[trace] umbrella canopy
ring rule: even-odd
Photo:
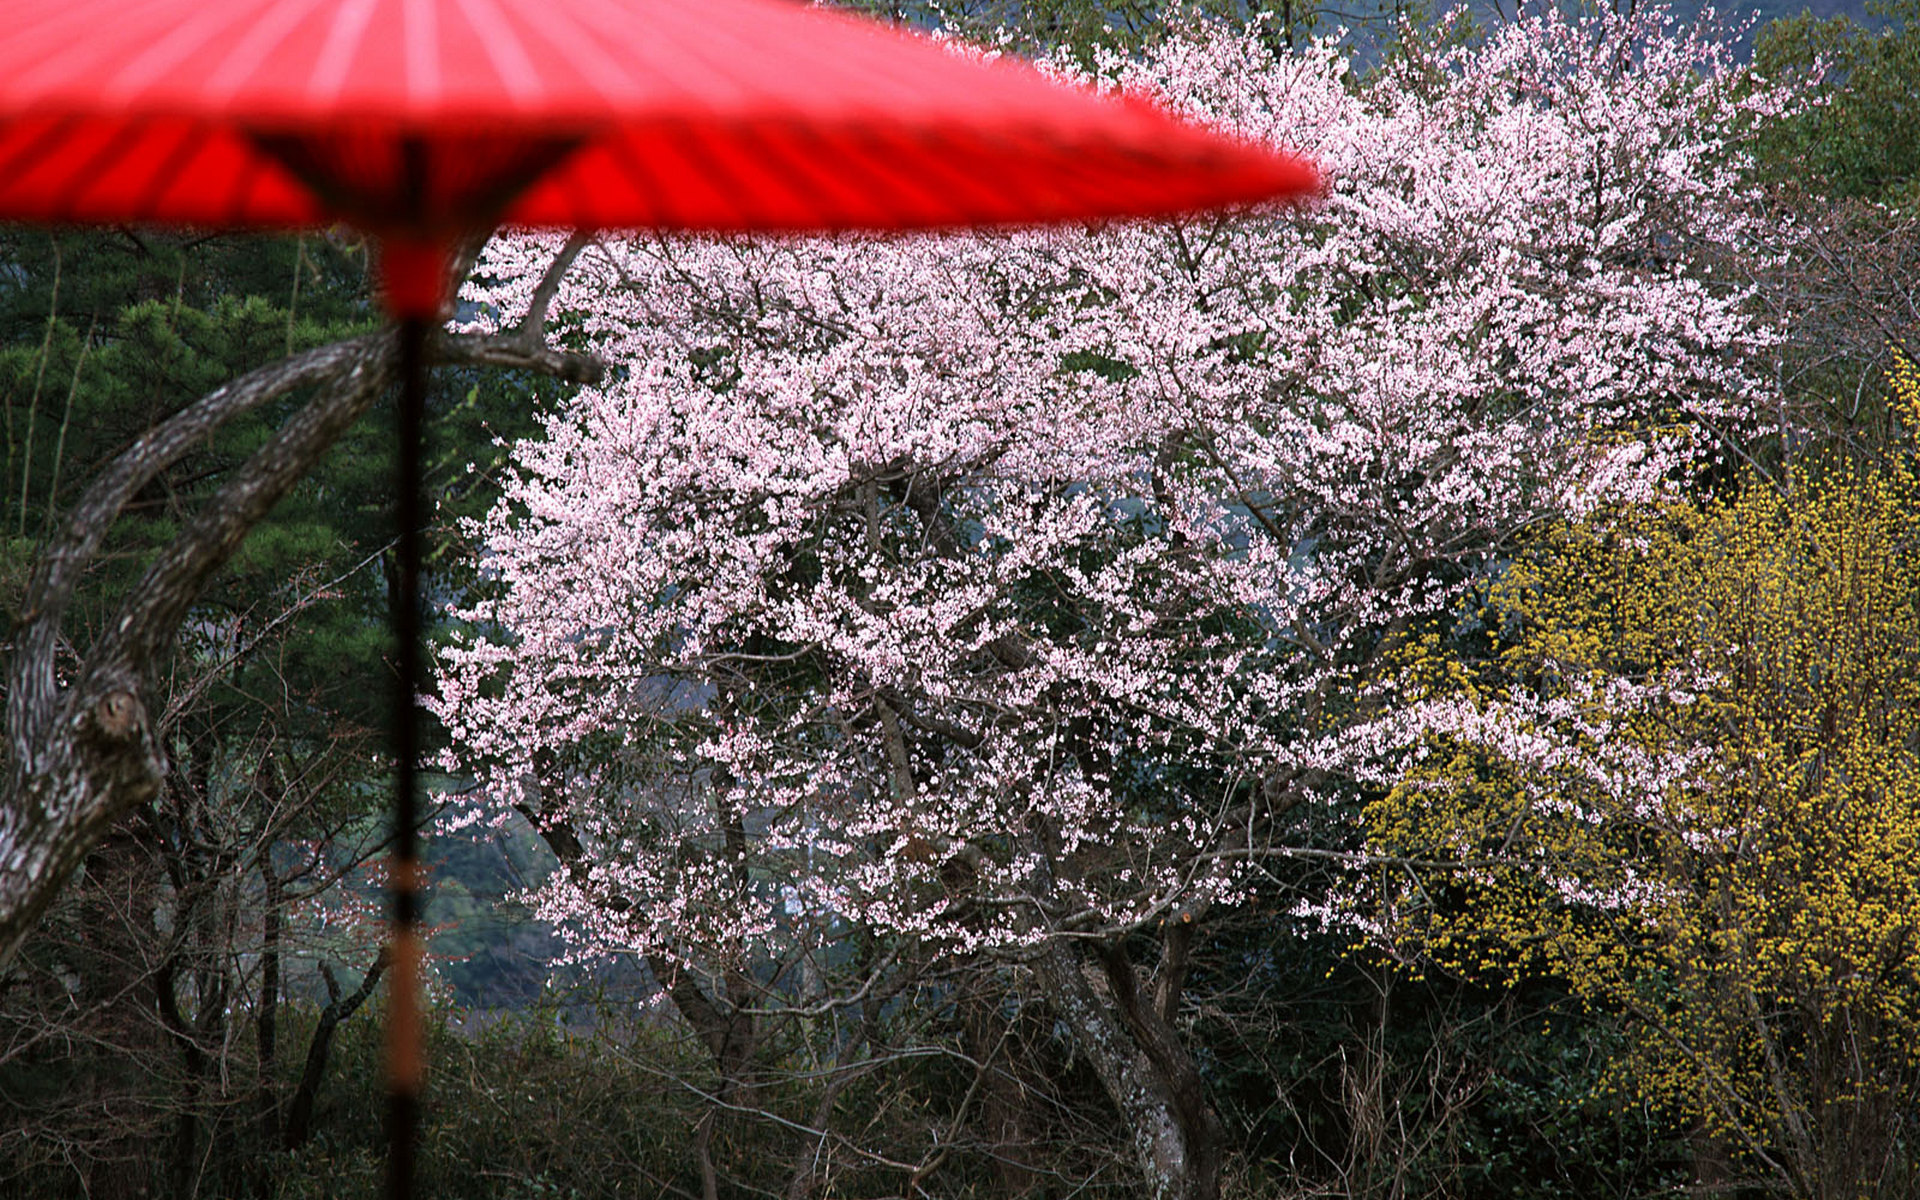
[[[1064,86],[1017,59],[988,60],[865,20],[775,0],[303,0],[38,0],[12,6],[0,65],[0,219],[58,222],[174,222],[232,227],[281,227],[347,220],[387,235],[436,235],[494,224],[744,231],[899,229],[1163,214],[1299,194],[1315,185],[1309,165],[1179,123],[1149,103]]]

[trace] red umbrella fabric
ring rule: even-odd
[[[291,226],[348,220],[384,234],[438,235],[496,224],[746,231],[897,229],[1152,215],[1297,195],[1316,185],[1310,165],[1179,123],[1148,103],[1066,87],[1016,59],[984,60],[869,21],[774,0],[213,0],[64,0],[15,5],[0,55],[0,219],[58,222],[174,222],[232,227]]]
[[[1177,122],[1149,103],[1065,86],[1014,60],[989,61],[863,20],[774,0],[13,0],[0,46],[0,220],[276,228],[350,221],[383,239],[388,305],[402,320],[401,468],[398,481],[397,711],[409,714],[420,676],[418,596],[424,337],[444,301],[444,248],[456,238],[503,224],[738,232],[890,230],[1145,216],[1303,196],[1318,185],[1309,163]],[[419,1070],[414,980],[417,867],[417,734],[410,719],[395,720],[394,984],[389,1016],[393,1135],[391,1195],[408,1195]]]

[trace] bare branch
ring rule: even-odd
[[[479,366],[532,370],[572,383],[595,384],[604,380],[605,365],[593,356],[554,349],[543,344],[522,339],[517,333],[503,335],[443,334],[430,350],[433,360],[441,364]]]

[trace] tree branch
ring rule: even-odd
[[[583,249],[594,241],[595,235],[585,231],[575,231],[550,263],[534,290],[527,312],[514,331],[518,338],[531,347],[543,344],[550,307],[564,276]]]
[[[6,772],[0,797],[0,966],[7,962],[58,889],[115,819],[157,792],[168,767],[164,743],[143,699],[151,666],[170,644],[202,590],[257,525],[396,378],[397,338],[387,330],[289,357],[249,373],[195,401],[145,434],[113,461],[56,528],[29,579],[6,673]],[[234,417],[302,389],[313,389],[313,398],[238,468],[171,544],[161,550],[64,687],[56,669],[62,621],[81,579],[132,497],[184,454]],[[595,382],[605,374],[597,359],[538,344],[535,325],[508,335],[439,335],[429,346],[429,361],[447,365],[503,367],[536,371],[571,381]],[[542,281],[550,292],[583,243],[576,237]]]
[[[79,579],[97,554],[101,540],[130,499],[154,478],[227,421],[301,387],[330,380],[361,356],[378,334],[307,351],[249,373],[213,391],[148,431],[110,464],[67,515],[42,552],[26,588],[12,646],[13,660],[8,683],[8,741],[16,751],[43,741],[55,695],[54,662],[61,620]]]
[[[176,629],[210,577],[229,560],[244,538],[395,379],[396,352],[390,334],[355,342],[357,352],[343,362],[329,384],[265,446],[255,452],[152,563],[111,624],[108,636],[88,655],[90,665],[123,660],[139,672],[170,642]]]

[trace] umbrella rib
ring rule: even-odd
[[[232,9],[210,4],[197,10],[194,16],[174,26],[169,34],[151,43],[144,51],[121,66],[112,78],[102,81],[101,90],[104,97],[120,102],[139,95],[158,81],[179,73],[182,64],[198,51],[217,42],[233,28],[235,15]]]
[[[274,51],[282,45],[295,28],[325,0],[281,0],[266,11],[246,32],[209,75],[205,86],[209,96],[228,100],[256,75]]]
[[[61,150],[73,138],[75,131],[84,127],[84,123],[79,117],[53,118],[39,133],[31,135],[24,145],[0,157],[0,179],[7,180],[7,186],[25,177],[36,167]]]
[[[154,135],[152,130],[138,122],[125,122],[114,129],[104,144],[96,148],[72,168],[63,173],[60,188],[51,200],[56,211],[87,212],[86,206],[80,202],[89,188],[104,175],[112,164],[126,157],[129,150],[138,146],[141,140]],[[148,193],[141,202],[132,208],[136,219],[151,212],[152,196]]]
[[[75,28],[110,27],[150,12],[164,14],[178,10],[173,0],[147,0],[143,6],[80,1],[45,9],[42,21],[12,24],[7,33],[7,49],[17,63],[31,55],[32,66],[0,84],[6,92],[34,96],[53,83],[81,78],[96,79],[99,67],[81,65],[90,58],[98,62],[98,48],[94,40],[74,37]]]
[[[756,55],[715,62],[703,51],[701,33],[712,28],[711,22],[678,20],[684,15],[677,5],[662,5],[651,16],[645,57],[630,65],[613,59],[620,97],[626,100],[681,95],[683,107],[690,111],[695,107],[694,97],[711,107],[715,79],[724,79],[737,90],[735,77],[742,63],[763,61]],[[617,27],[632,24],[632,13],[616,0],[581,0],[580,9],[593,4],[594,13],[580,12],[578,22],[568,26],[578,45],[591,46],[594,56],[601,54],[595,30],[604,27]]]
[[[474,178],[460,192],[461,207],[474,213],[482,223],[492,224],[524,189],[526,178],[542,178],[580,148],[584,140],[578,137],[554,136],[526,140],[517,149],[517,153],[475,171]]]
[[[1154,159],[1136,147],[1106,147],[1097,153],[1065,156],[1056,174],[1064,192],[1068,194],[1070,203],[1097,198],[1111,187],[1110,180],[1116,177],[1132,180],[1143,170],[1153,166]],[[1177,216],[1204,207],[1219,208],[1225,202],[1218,197],[1219,189],[1189,184],[1167,200],[1168,190],[1163,188],[1156,193],[1156,203],[1147,206],[1130,196],[1129,208],[1157,208],[1161,216]],[[1202,153],[1195,152],[1183,156],[1194,170],[1193,177],[1205,180],[1220,173],[1207,169],[1218,164]],[[1137,184],[1133,184],[1133,195],[1137,197]],[[1244,186],[1236,194],[1245,195]]]
[[[648,206],[648,214],[640,224],[651,225],[665,224],[669,210],[667,196],[658,179],[629,139],[619,138],[609,143],[609,150],[615,162],[623,168],[622,174],[631,181]],[[593,203],[589,197],[587,204]]]
[[[267,177],[269,169],[267,165],[272,159],[264,155],[247,155],[236,173],[229,195],[227,226],[241,224],[239,214],[249,211],[262,180]]]
[[[322,104],[330,103],[337,98],[345,85],[347,74],[365,34],[378,0],[343,0],[337,9],[323,46],[316,58],[308,83],[308,100]]]
[[[359,195],[348,185],[343,185],[325,162],[313,152],[312,146],[306,139],[296,135],[249,130],[248,137],[263,153],[284,167],[325,205],[355,220],[366,219],[366,197]]]
[[[813,77],[827,70],[842,81],[846,90],[873,96],[873,101],[915,107],[927,93],[929,70],[938,73],[938,67],[925,59],[948,53],[910,34],[892,31],[902,54],[856,54],[851,47],[821,50],[815,40],[796,36],[784,50],[781,65],[797,77]],[[764,50],[753,40],[734,33],[728,25],[703,24],[687,53],[715,71],[724,73],[731,81],[741,74],[741,64],[765,64]],[[770,95],[764,87],[749,89],[754,99],[791,106],[796,98],[790,95]],[[882,31],[852,26],[851,31],[880,44]],[[875,59],[903,57],[913,58],[911,64],[875,63]],[[787,11],[819,20],[827,15],[796,8]],[[894,48],[878,44],[881,51]]]
[[[831,172],[820,168],[818,151],[828,146],[828,139],[821,131],[802,125],[785,130],[786,138],[776,138],[760,130],[742,129],[742,141],[758,141],[762,158],[774,160],[779,169],[768,174],[777,175],[794,201],[825,199],[839,208],[815,206],[809,213],[797,214],[797,223],[820,224],[842,227],[874,220],[869,211],[891,207],[888,201],[906,198],[930,212],[939,209],[939,201],[929,193],[901,177],[894,182],[903,183],[882,197],[873,197],[873,188],[861,188],[853,172]],[[870,178],[884,173],[868,170]],[[817,152],[808,154],[808,144]]]
[[[1004,194],[996,192],[976,171],[960,166],[973,156],[973,146],[951,137],[944,129],[936,126],[920,130],[887,131],[887,135],[861,136],[853,130],[837,142],[835,147],[873,178],[886,180],[897,194],[913,194],[925,200],[930,219],[937,224],[955,224],[971,215],[999,219],[1006,210]],[[919,174],[908,173],[903,164],[911,162]],[[956,205],[952,198],[957,192],[966,202]],[[938,153],[943,145],[953,152]]]
[[[479,41],[496,77],[515,101],[524,104],[537,98],[542,90],[540,76],[522,42],[520,34],[504,11],[492,0],[456,0],[457,6]]]
[[[621,177],[631,183],[637,196],[650,215],[660,212],[659,196],[625,139],[613,138],[583,149],[574,161],[578,163],[597,150],[605,156]],[[548,185],[565,198],[565,211],[572,215],[571,225],[597,228],[605,223],[594,216],[595,194],[583,172],[563,167],[548,180]],[[645,221],[635,219],[634,225],[647,224],[656,218],[650,216]]]
[[[405,70],[404,86],[408,100],[425,109],[443,99],[440,66],[441,46],[437,3],[433,0],[402,0],[402,30]]]
[[[744,181],[726,165],[718,161],[694,130],[685,123],[676,122],[662,131],[671,142],[675,143],[691,174],[698,176],[719,198],[720,204],[730,215],[726,217],[711,218],[701,224],[714,229],[735,228],[746,223],[743,219],[745,211],[738,202],[738,189]],[[673,219],[685,220],[677,215]]]
[[[633,80],[631,73],[602,47],[591,26],[582,26],[571,9],[565,6],[553,6],[544,16],[543,22],[531,26],[531,32],[553,50],[611,106],[632,100]]]
[[[169,186],[184,175],[183,167],[200,151],[213,142],[214,134],[210,128],[199,122],[192,122],[185,128],[176,144],[163,158],[153,174],[144,199],[145,208],[149,213],[165,211],[159,199]]]
[[[715,228],[734,230],[765,227],[776,219],[771,214],[801,199],[790,185],[792,181],[768,170],[763,176],[767,186],[755,188],[753,178],[755,168],[763,166],[751,154],[756,132],[750,125],[729,129],[723,138],[702,138],[685,123],[673,127],[685,161],[724,195],[729,215],[712,221]],[[769,139],[760,138],[763,155],[770,146]],[[778,199],[767,194],[778,188]]]

